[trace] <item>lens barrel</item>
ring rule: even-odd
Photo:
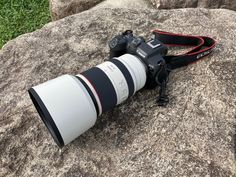
[[[39,114],[58,146],[62,147],[72,141],[95,124],[97,116],[123,102],[128,98],[133,95],[145,85],[146,81],[146,68],[144,63],[137,57],[129,54],[125,54],[120,57],[112,59],[81,73],[76,76],[64,75],[29,89],[29,94]]]

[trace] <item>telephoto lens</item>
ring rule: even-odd
[[[133,95],[145,85],[147,78],[147,68],[143,61],[137,56],[129,54],[124,54],[124,55],[111,59],[102,63],[75,76],[69,75],[64,75],[41,84],[31,88],[28,91],[31,98],[39,114],[58,146],[62,147],[72,141],[94,125],[98,116],[102,114],[102,113],[111,109]]]
[[[109,43],[110,53],[109,60],[83,72],[75,76],[69,75],[64,75],[29,89],[29,94],[39,114],[58,146],[62,147],[72,141],[94,125],[98,116],[123,102],[145,86],[148,89],[153,89],[157,86],[160,87],[156,102],[158,106],[165,106],[169,103],[169,98],[166,91],[169,74],[172,70],[192,63],[209,54],[216,45],[215,40],[209,37],[189,36],[170,33],[157,30],[153,32],[153,38],[147,41],[141,36],[134,36],[132,30],[127,30],[121,34],[115,36]],[[166,45],[196,46],[192,50],[182,55],[167,55],[168,50]]]

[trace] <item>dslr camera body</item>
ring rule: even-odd
[[[134,55],[137,57],[145,64],[147,73],[147,78],[146,82],[145,87],[149,89],[152,89],[159,85],[159,86],[166,85],[167,80],[170,70],[167,66],[165,61],[163,57],[167,54],[167,47],[162,44],[155,36],[155,34],[153,38],[146,42],[144,38],[139,36],[138,37],[134,36],[132,31],[131,30],[127,30],[121,34],[114,37],[109,43],[110,52],[110,56],[109,58],[111,59],[115,57],[119,57],[125,54],[129,54]],[[161,100],[158,101],[164,102],[162,104],[167,101],[166,98],[160,98],[164,96],[162,93],[162,96],[160,95],[159,99],[163,99]]]

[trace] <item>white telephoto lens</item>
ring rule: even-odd
[[[125,54],[117,58],[112,59],[81,73],[76,76],[64,75],[29,89],[29,94],[39,114],[58,146],[62,147],[75,139],[94,125],[98,116],[123,102],[128,98],[133,95],[145,85],[147,76],[145,64],[137,57],[129,54]]]

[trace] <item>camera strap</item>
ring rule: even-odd
[[[166,89],[168,80],[168,76],[171,70],[185,66],[189,64],[194,63],[211,53],[216,44],[215,40],[209,37],[203,36],[194,36],[178,34],[171,33],[158,30],[154,30],[153,33],[154,34],[156,39],[157,39],[165,45],[168,46],[186,46],[193,47],[191,50],[183,54],[177,55],[168,55],[163,57],[165,61],[165,62],[160,69],[159,73],[156,75],[156,79],[159,83],[158,85],[160,86],[159,95],[157,98],[157,102],[159,106],[166,106],[169,101],[169,99],[166,93]]]
[[[189,51],[183,54],[177,55],[168,55],[164,57],[165,60],[167,64],[172,70],[195,62],[210,54],[215,46],[217,42],[213,39],[209,37],[203,36],[194,36],[178,34],[171,33],[158,30],[154,30],[153,33],[157,39],[161,41],[164,45],[169,46],[190,46],[194,47]]]

